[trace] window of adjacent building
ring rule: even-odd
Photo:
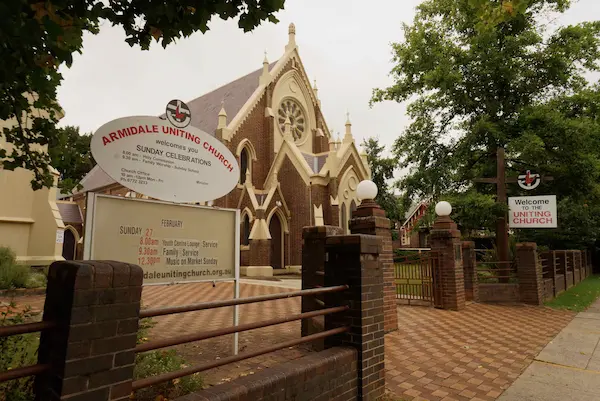
[[[250,219],[248,214],[246,214],[243,219],[242,224],[242,245],[249,245],[250,227]]]
[[[240,184],[244,184],[246,180],[246,174],[249,168],[249,156],[247,148],[243,148],[240,155]]]

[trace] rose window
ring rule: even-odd
[[[282,132],[285,132],[285,126],[286,118],[289,118],[291,125],[291,131],[295,141],[301,140],[306,130],[306,118],[303,109],[296,101],[289,99],[282,101],[278,111],[278,121]]]

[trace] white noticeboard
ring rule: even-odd
[[[546,195],[542,196],[508,197],[509,211],[509,227],[514,228],[557,228],[557,216],[556,195]]]
[[[56,234],[56,243],[59,244],[63,244],[64,242],[64,230],[62,229],[57,229]]]
[[[239,168],[235,157],[224,144],[214,137],[190,125],[182,129],[172,125],[171,121],[149,116],[135,116],[116,119],[100,127],[91,139],[91,151],[99,166],[113,179],[124,186],[151,198],[180,203],[192,203],[217,199],[229,193],[239,181]]]
[[[85,224],[84,260],[115,260],[139,265],[144,270],[144,285],[175,283],[234,281],[234,298],[239,298],[240,256],[240,215],[238,209],[223,209],[191,205],[182,205],[159,201],[119,197],[92,193],[88,193]],[[238,324],[238,306],[234,306],[234,325]],[[237,332],[234,336],[234,353],[237,354],[238,344]]]

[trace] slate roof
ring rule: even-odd
[[[238,113],[254,92],[259,87],[259,79],[262,72],[262,68],[257,70],[186,103],[190,109],[192,114],[192,118],[191,125],[202,130],[214,137],[218,122],[218,115],[224,101],[224,106],[230,122]],[[80,183],[83,187],[78,193],[90,191],[115,183],[116,181],[109,177],[99,166],[95,166],[82,180]],[[277,61],[269,64],[269,71],[273,68]]]
[[[73,193],[81,193],[94,190],[117,182],[109,176],[97,165],[81,180],[80,184],[84,187],[80,190]]]
[[[238,113],[254,92],[259,87],[259,79],[262,72],[262,68],[216,89],[204,95],[186,103],[190,109],[192,114],[192,118],[191,125],[200,129],[214,136],[218,121],[218,115],[224,102],[225,109],[228,115],[228,120],[231,121]],[[273,68],[276,62],[269,64],[269,71]]]
[[[64,223],[69,224],[82,224],[83,220],[79,206],[75,203],[68,203],[56,202],[62,219]]]

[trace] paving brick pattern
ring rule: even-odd
[[[532,361],[535,356],[573,319],[574,313],[533,306],[506,306],[479,304],[470,304],[462,312],[455,312],[423,307],[398,306],[399,331],[386,335],[386,388],[401,399],[420,401],[491,401],[497,399]]]

